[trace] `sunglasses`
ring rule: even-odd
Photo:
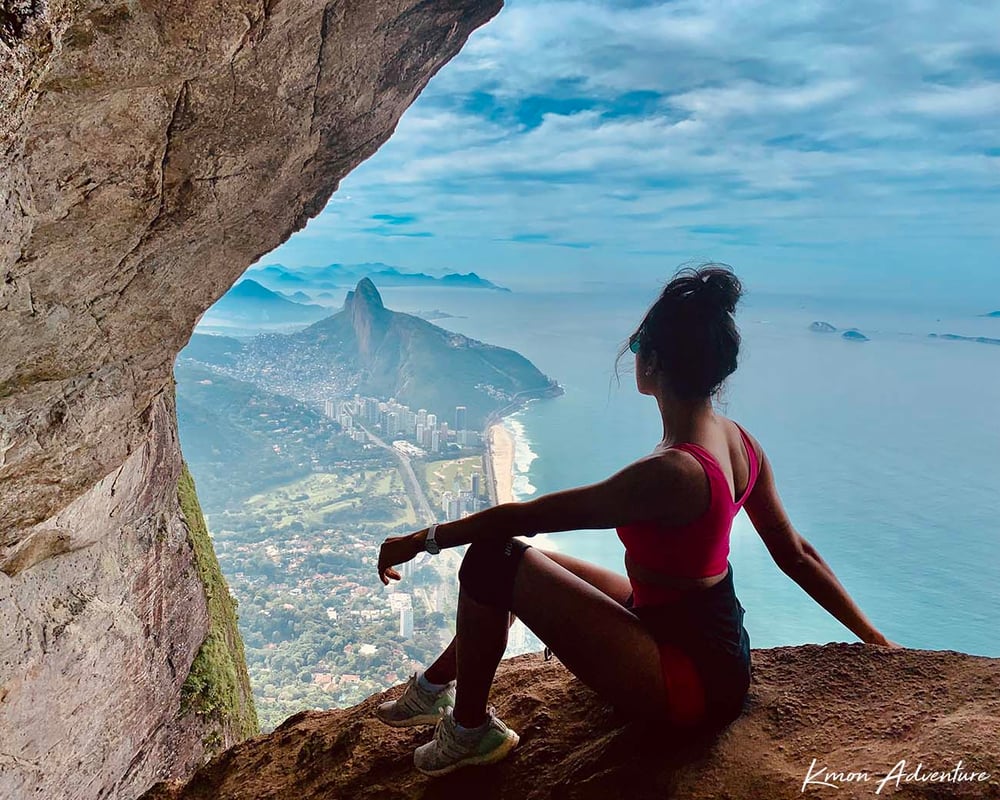
[[[638,354],[640,349],[640,338],[643,332],[643,328],[641,326],[639,330],[629,338],[629,350],[634,354]]]

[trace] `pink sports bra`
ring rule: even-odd
[[[668,526],[655,522],[642,522],[616,528],[630,560],[640,567],[668,576],[689,577],[707,577],[727,571],[731,528],[733,520],[754,487],[759,471],[756,451],[742,427],[736,422],[747,452],[749,467],[749,477],[746,490],[740,498],[734,501],[721,465],[707,449],[693,442],[678,443],[669,449],[682,449],[695,457],[702,465],[709,479],[710,499],[708,507],[702,515],[686,525]],[[684,590],[640,582],[631,578],[634,606],[652,605],[674,599]]]

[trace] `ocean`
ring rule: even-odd
[[[771,462],[780,495],[797,530],[819,551],[865,614],[889,638],[911,648],[953,650],[1000,657],[1000,559],[997,555],[1000,465],[1000,346],[929,338],[928,332],[1000,338],[1000,319],[978,317],[987,307],[909,307],[882,299],[867,301],[756,293],[750,289],[736,312],[743,340],[740,364],[716,410],[742,423],[761,442]],[[435,324],[521,353],[565,388],[564,396],[532,402],[505,422],[516,438],[514,494],[518,500],[601,480],[651,450],[663,435],[655,399],[636,392],[631,352],[621,358],[619,387],[611,373],[616,353],[656,297],[656,285],[644,290],[608,285],[589,291],[484,292],[480,290],[380,289],[386,306],[397,311],[442,310],[462,317],[434,320]],[[737,592],[747,611],[745,622],[754,648],[858,639],[777,568],[742,510],[733,525],[730,556]],[[554,533],[550,540],[558,549],[624,574],[624,550],[613,530]],[[815,319],[862,331],[871,341],[853,342],[807,329]]]

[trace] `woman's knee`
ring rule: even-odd
[[[523,555],[530,546],[516,539],[508,538],[496,538],[484,539],[472,543],[468,546],[459,571],[459,580],[462,591],[480,604],[511,610],[514,581]]]

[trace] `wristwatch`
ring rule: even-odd
[[[439,554],[441,550],[440,545],[434,540],[435,533],[438,523],[435,522],[430,525],[424,543],[425,551],[433,555]]]

